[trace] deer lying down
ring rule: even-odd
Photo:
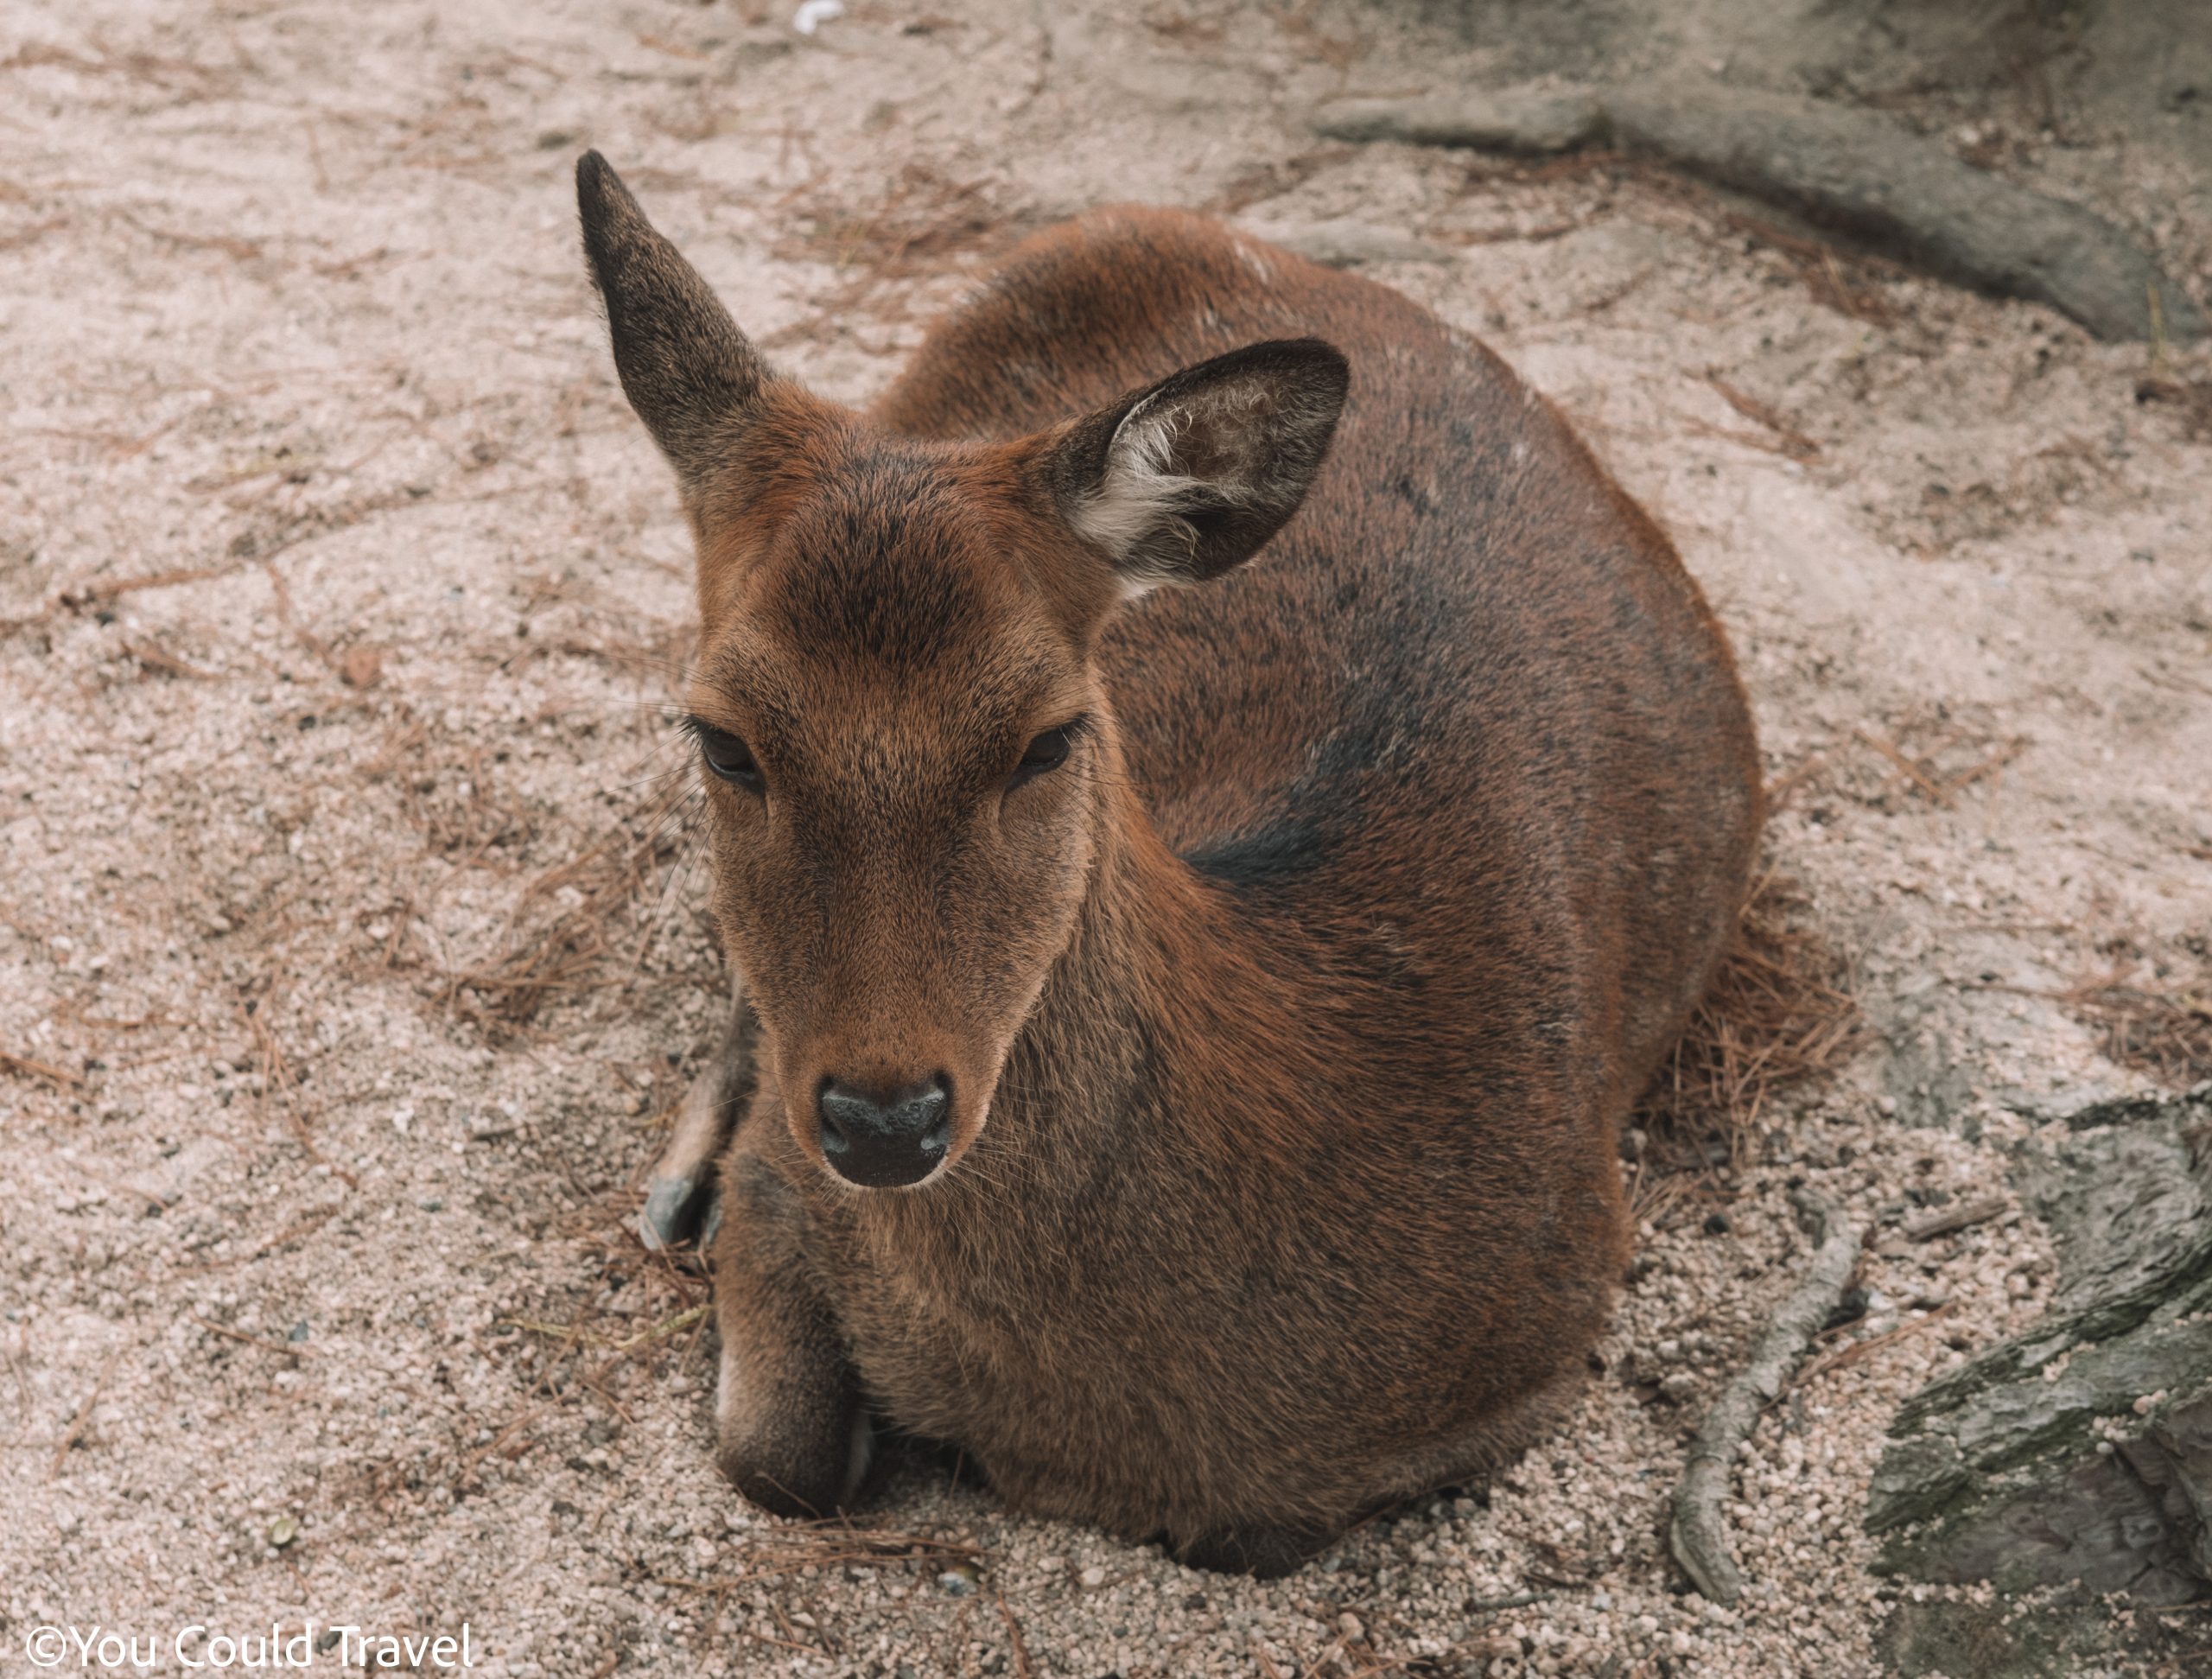
[[[900,379],[865,413],[831,404],[775,375],[597,154],[578,168],[583,234],[626,395],[673,466],[696,538],[702,636],[686,701],[704,767],[715,912],[743,994],[722,1063],[703,1077],[653,1186],[648,1234],[680,1239],[718,1172],[719,1462],[745,1495],[779,1512],[826,1512],[855,1497],[874,1421],[959,1444],[1013,1505],[1166,1543],[1192,1565],[1272,1574],[1291,1569],[1367,1511],[1478,1472],[1526,1440],[1598,1335],[1625,1256],[1617,1129],[1704,988],[1744,894],[1759,816],[1754,737],[1727,645],[1675,552],[1548,408],[1484,348],[1399,296],[1181,213],[1105,210],[1037,238],[931,334]]]

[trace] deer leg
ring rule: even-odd
[[[714,1245],[712,1269],[721,1351],[716,1405],[717,1464],[724,1476],[747,1498],[781,1516],[825,1517],[851,1503],[873,1458],[871,1427],[836,1320],[803,1250],[803,1214],[795,1192],[741,1141],[727,1159],[721,1196],[728,1212]]]
[[[696,1236],[701,1251],[708,1250],[720,1219],[715,1164],[727,1143],[734,1121],[753,1091],[759,1023],[734,986],[732,1013],[728,1025],[709,1064],[688,1088],[669,1139],[653,1168],[639,1222],[640,1238],[650,1250],[681,1246]]]

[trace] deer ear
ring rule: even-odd
[[[702,277],[652,225],[611,166],[594,150],[582,155],[575,171],[585,253],[604,303],[620,379],[632,406],[671,462],[688,495],[698,486],[755,407],[767,371],[756,352]]]
[[[1255,344],[1182,371],[1077,423],[1054,446],[1045,462],[1049,487],[1061,515],[1080,537],[1108,553],[1128,595],[1140,594],[1162,582],[1195,583],[1213,578],[1250,558],[1296,512],[1323,461],[1346,395],[1350,370],[1341,352],[1315,339]]]

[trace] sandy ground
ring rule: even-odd
[[[1899,1396],[2034,1317],[2052,1284],[2048,1241],[2017,1214],[1923,1244],[1894,1238],[1909,1212],[1994,1186],[2044,1115],[2147,1078],[2103,1057],[2094,1022],[2048,994],[2117,974],[2185,976],[2212,917],[2212,451],[2172,404],[2136,401],[2146,348],[2097,345],[2049,315],[1780,248],[1711,194],[1618,168],[1527,169],[1393,148],[1315,147],[1300,119],[1318,98],[1439,86],[1483,55],[1341,6],[1037,11],[997,0],[860,4],[811,37],[729,4],[13,4],[0,52],[0,1672],[46,1623],[170,1644],[180,1627],[461,1634],[486,1674],[1766,1674],[1868,1672],[1884,1603],[1859,1525],[1866,1481]],[[905,1469],[870,1517],[904,1542],[795,1533],[750,1514],[711,1472],[701,1281],[641,1254],[627,1224],[671,1101],[710,1039],[722,984],[683,840],[682,756],[663,709],[688,634],[687,552],[664,470],[620,400],[575,247],[569,169],[597,144],[782,360],[841,398],[874,391],[963,275],[1013,234],[1096,200],[1146,198],[1292,223],[1350,215],[1424,235],[1451,255],[1375,271],[1491,340],[1564,406],[1678,539],[1738,640],[1783,804],[1772,847],[1854,970],[1874,1039],[1844,1075],[1768,1109],[1731,1168],[1645,1181],[1643,1254],[1573,1420],[1494,1486],[1377,1521],[1286,1582],[1210,1578],[1087,1532],[1017,1519],[935,1464]],[[1881,1238],[1861,1274],[1875,1298],[1755,1436],[1732,1531],[1755,1592],[1732,1612],[1683,1592],[1659,1536],[1688,1430],[1806,1257],[1784,1199],[1794,1179],[1840,1199]],[[2151,191],[2105,210],[2201,252]],[[2202,352],[2158,371],[2204,379]]]

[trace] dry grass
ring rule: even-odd
[[[1818,459],[1821,453],[1819,442],[1785,418],[1777,410],[1725,380],[1716,370],[1708,370],[1706,381],[1732,408],[1763,428],[1769,437],[1743,439],[1755,446],[1805,463]]]
[[[746,1578],[790,1574],[810,1568],[888,1568],[912,1562],[926,1562],[939,1570],[980,1567],[987,1557],[984,1549],[962,1538],[867,1527],[842,1517],[810,1522],[786,1522],[755,1529],[743,1544]]]
[[[1863,251],[1855,251],[1778,226],[1769,219],[1724,209],[1719,219],[1727,228],[1774,251],[1788,264],[1816,303],[1852,318],[1884,329],[1897,328],[1904,317],[1881,289],[1882,281],[1900,277],[1907,271],[1900,265]]]
[[[698,797],[687,768],[657,778],[637,806],[579,855],[539,874],[520,894],[494,955],[445,976],[441,1002],[493,1023],[527,1025],[547,1002],[640,970],[688,851],[689,819]]]
[[[1850,749],[1825,752],[1795,772],[1786,792],[1805,785],[1891,814],[1919,807],[1956,808],[1962,795],[1986,784],[1994,785],[2004,771],[2034,743],[2028,737],[1998,732],[2001,719],[1978,708],[1955,708],[1940,703],[1914,707],[1878,726],[1859,725],[1847,736]]]
[[[1806,901],[1794,882],[1769,867],[1755,880],[1734,943],[1681,1037],[1639,1106],[1637,1122],[1660,1143],[1700,1150],[1709,1144],[1726,1145],[1732,1157],[1738,1141],[1750,1133],[1777,1092],[1835,1070],[1859,1047],[1863,1030],[1845,964],[1809,925]]]
[[[0,1070],[48,1082],[62,1089],[81,1089],[86,1082],[82,1075],[44,1061],[0,1050]]]
[[[155,88],[169,94],[177,104],[220,98],[235,92],[238,76],[235,70],[207,66],[188,59],[139,49],[120,49],[111,46],[97,30],[89,39],[95,53],[86,54],[48,44],[23,45],[0,63],[0,72],[51,67],[86,78],[109,77]]]
[[[2185,1089],[2212,1078],[2212,962],[2180,953],[2151,961],[2124,940],[2107,948],[2118,960],[2113,970],[2057,995],[2057,1001],[2099,1033],[2101,1050],[2113,1062],[2149,1074],[2171,1088]]]
[[[906,323],[945,301],[942,282],[979,275],[1036,225],[1036,219],[1006,202],[988,180],[958,181],[919,162],[908,164],[881,198],[857,204],[831,194],[798,194],[777,207],[779,221],[798,230],[775,245],[774,253],[782,261],[827,263],[835,275],[813,310],[761,340],[770,349],[794,342],[817,342],[849,333],[858,320],[886,327]]]

